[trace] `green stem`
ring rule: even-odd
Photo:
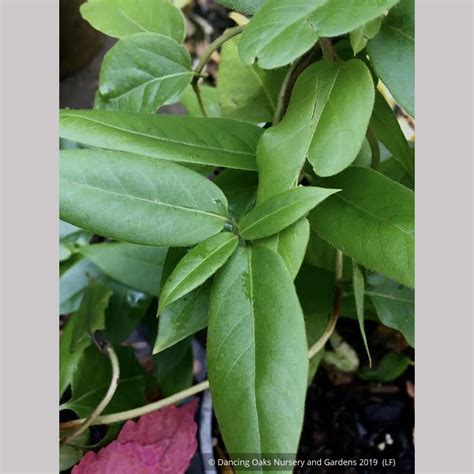
[[[198,81],[202,76],[202,72],[214,52],[222,46],[225,42],[238,35],[243,31],[245,25],[240,25],[235,27],[228,29],[219,37],[210,44],[206,49],[200,59],[194,70],[195,74],[192,81],[192,88],[196,95],[200,109],[203,115],[207,116]]]
[[[285,105],[285,101],[287,94],[289,84],[298,63],[294,62],[288,71],[283,81],[279,94],[275,110],[272,121],[272,125],[276,125],[281,119],[284,112]]]
[[[111,345],[107,344],[105,348],[103,349],[110,359],[112,371],[112,377],[107,391],[103,398],[91,414],[85,419],[81,420],[81,424],[76,424],[70,427],[79,426],[75,430],[64,438],[61,442],[61,445],[68,444],[75,439],[93,424],[99,424],[97,421],[101,419],[100,415],[110,402],[117,388],[120,372],[119,362],[116,353]]]
[[[375,170],[379,169],[380,161],[380,146],[378,141],[373,131],[369,126],[367,130],[367,134],[366,134],[369,144],[371,151],[372,159],[371,168]]]

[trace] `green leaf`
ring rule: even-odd
[[[368,345],[367,338],[364,325],[365,311],[364,305],[365,291],[365,280],[363,271],[361,267],[353,260],[352,266],[353,270],[353,286],[356,309],[359,326],[361,334],[367,354],[369,361],[369,365],[372,366],[372,362],[370,352]]]
[[[238,244],[238,240],[237,236],[228,232],[223,232],[212,237],[202,242],[192,249],[177,265],[167,280],[161,291],[159,306],[159,312],[183,296],[189,293],[202,284],[208,279],[224,264],[234,251]]]
[[[189,246],[220,232],[226,220],[227,204],[225,196],[213,183],[197,173],[170,162],[116,152],[100,150],[66,150],[61,152],[60,165],[60,210],[62,219],[98,234],[118,240],[145,245],[168,246]]]
[[[171,304],[163,310],[159,316],[158,323],[159,323],[158,334],[153,351],[154,355],[174,345],[180,341],[194,334],[207,326],[208,322],[209,292],[210,288],[209,284],[205,284]]]
[[[222,116],[260,123],[272,121],[276,106],[281,85],[286,73],[285,69],[266,71],[255,65],[245,65],[241,60],[238,53],[239,38],[238,37],[224,43],[222,50],[217,82],[217,89]]]
[[[117,243],[105,243],[90,245],[81,249],[81,253],[87,257],[95,264],[106,274],[125,285],[144,292],[150,295],[157,296],[159,292],[162,271],[168,249],[164,248],[151,247],[119,242]]]
[[[208,360],[210,388],[217,418],[228,453],[296,453],[303,420],[305,396],[308,372],[307,345],[303,316],[292,281],[283,261],[276,253],[264,246],[259,246],[252,248],[239,248],[217,275],[212,288],[208,334]]]
[[[368,282],[369,284],[366,293],[370,298],[374,306],[380,321],[387,326],[400,331],[410,345],[414,347],[415,342],[414,333],[414,291],[401,285],[394,281],[373,274],[369,276]]]
[[[70,468],[81,460],[83,454],[82,450],[79,449],[72,446],[66,445],[62,445],[60,448],[59,468],[61,472]]]
[[[332,194],[338,192],[338,189],[328,189],[313,187],[297,187],[276,195],[264,201],[242,217],[239,224],[240,228],[240,235],[247,240],[254,240],[270,236],[281,231],[295,222],[304,216],[317,205]]]
[[[396,181],[412,190],[414,189],[414,180],[409,174],[395,158],[391,157],[381,163],[378,169],[381,173],[393,180]]]
[[[162,115],[151,116],[146,114],[136,114],[120,112],[89,110],[73,111],[64,109],[60,116],[60,136],[93,146],[134,153],[164,160],[219,166],[257,171],[255,155],[258,140],[263,130],[255,125],[228,119]]]
[[[382,94],[378,91],[376,91],[374,108],[372,116],[370,120],[370,126],[378,140],[383,143],[386,148],[393,154],[394,158],[412,179],[414,176],[414,156],[413,151],[410,147],[391,108],[385,100]]]
[[[105,319],[106,320],[104,333],[107,340],[114,344],[121,344],[133,331],[144,317],[151,303],[152,299],[149,295],[125,286],[113,280],[107,280],[106,285],[114,291],[106,310]]]
[[[285,263],[289,272],[294,280],[299,271],[304,259],[310,235],[310,227],[307,219],[303,218],[283,230],[277,234],[267,238],[259,242],[270,247],[280,255]]]
[[[90,233],[68,223],[59,220],[59,240],[60,256],[59,261],[61,262],[66,260],[71,257],[71,255],[77,252],[80,247],[87,244],[92,236]]]
[[[216,0],[221,4],[236,11],[251,15],[254,15],[258,10],[265,2],[267,0]]]
[[[226,196],[228,201],[229,213],[235,220],[239,220],[242,215],[254,207],[257,193],[258,177],[257,173],[253,172],[234,170],[229,169],[222,172],[214,179],[214,183],[223,191]]]
[[[105,311],[112,295],[112,291],[102,283],[97,281],[89,284],[84,293],[80,306],[76,313],[71,317],[74,325],[71,341],[70,352],[80,351],[91,342],[91,335],[97,330],[103,330],[105,327]]]
[[[74,312],[79,308],[85,288],[93,281],[103,278],[103,274],[90,260],[83,258],[79,258],[61,274],[59,281],[60,305],[59,310],[60,314],[68,314]]]
[[[413,192],[372,169],[360,167],[351,167],[337,176],[322,180],[317,184],[342,188],[343,191],[332,196],[311,212],[308,218],[313,229],[324,239],[363,266],[396,280],[410,287],[414,287],[414,197]]]
[[[399,4],[391,10],[382,25],[380,31],[375,38],[369,41],[368,50],[372,65],[375,71],[397,101],[413,117],[415,113],[414,106],[414,0],[400,0]]]
[[[263,6],[255,15],[243,32],[239,50],[242,60],[249,65],[257,60],[261,68],[270,69],[288,64],[306,52],[317,40],[319,36],[334,37],[347,33],[375,18],[382,15],[388,9],[394,5],[398,0],[340,0],[267,0]]]
[[[403,354],[391,352],[385,355],[380,361],[376,368],[363,370],[359,373],[359,377],[366,381],[385,382],[390,382],[396,379],[405,372],[405,370],[412,364],[409,358]]]
[[[59,398],[62,397],[65,391],[72,381],[73,375],[78,365],[84,351],[87,346],[86,344],[74,352],[70,352],[71,343],[74,332],[74,320],[72,319],[66,323],[62,334],[60,340],[59,365]]]
[[[96,108],[111,110],[119,110],[135,112],[155,113],[159,107],[175,96],[181,93],[189,83],[193,75],[190,56],[185,48],[172,39],[160,34],[152,33],[139,33],[123,38],[105,55],[100,71],[98,97],[96,101]]]
[[[204,102],[207,115],[207,117],[221,117],[221,112],[217,94],[217,88],[202,84],[200,87],[200,92]],[[194,116],[202,117],[203,115],[195,93],[191,86],[187,86],[180,98],[180,103],[187,111],[189,115]]]
[[[299,77],[295,85],[286,114],[280,123],[264,132],[257,148],[257,160],[259,171],[259,187],[257,199],[259,203],[279,192],[295,187],[306,159],[310,161],[316,173],[321,176],[327,176],[340,172],[354,161],[363,143],[372,110],[374,98],[374,86],[367,67],[360,61],[355,59],[342,64],[332,64],[325,61],[321,61],[307,68]]]
[[[89,0],[80,6],[81,16],[86,20],[96,29],[110,36],[119,38],[141,32],[159,33],[180,42],[184,41],[186,31],[184,17],[180,10],[167,0]]]
[[[361,51],[367,46],[368,40],[374,38],[379,31],[381,26],[383,17],[380,16],[353,30],[350,34],[350,41],[354,54],[357,55]]]
[[[109,386],[111,378],[111,365],[108,357],[104,354],[94,345],[90,345],[85,351],[74,374],[72,382],[72,399],[61,405],[60,409],[70,409],[74,411],[81,417],[86,417],[93,411],[105,394]],[[105,409],[103,414],[118,412],[142,406],[146,403],[145,394],[145,372],[136,359],[132,348],[116,347],[120,368],[120,378],[117,389],[111,401]]]
[[[155,366],[155,372],[160,388],[160,392],[163,397],[167,397],[186,389],[192,385],[193,373],[193,353],[191,343],[193,339],[189,338],[159,353],[154,356]]]

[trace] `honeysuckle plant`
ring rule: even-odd
[[[413,80],[414,38],[414,0],[221,0],[222,4],[242,14],[231,16],[239,23],[223,32],[194,63],[183,43],[186,36],[185,17],[178,7],[169,0],[89,0],[82,5],[81,14],[95,29],[119,39],[103,60],[93,110],[61,110],[60,119],[61,314],[71,314],[61,337],[60,408],[72,410],[80,418],[61,424],[61,446],[75,446],[78,461],[88,443],[78,443],[92,425],[117,423],[135,418],[210,388],[218,425],[230,457],[242,453],[296,454],[302,426],[307,385],[322,358],[335,356],[338,316],[356,318],[370,358],[363,320],[368,317],[400,332],[410,346],[414,346],[414,143],[406,139],[391,105],[395,103],[414,119]],[[151,335],[156,370],[150,375],[138,364],[132,350],[121,344],[138,324],[145,325]],[[193,386],[191,339],[205,330],[209,380]],[[144,396],[151,377],[159,382],[162,398],[150,404]],[[156,113],[162,105],[181,102],[189,115],[168,115]],[[207,75],[206,66],[214,54],[221,54],[215,86]],[[398,365],[390,369],[398,374],[411,362],[406,356],[394,357]],[[369,371],[364,377],[375,380],[378,373]]]

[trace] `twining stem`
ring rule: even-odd
[[[192,87],[196,95],[201,111],[204,116],[207,116],[198,81],[202,76],[202,72],[214,52],[222,46],[225,42],[241,33],[245,27],[245,25],[240,25],[228,29],[208,46],[204,52],[194,70],[195,74],[192,81]]]
[[[287,95],[287,92],[290,81],[296,68],[298,63],[294,62],[289,69],[286,74],[281,86],[279,93],[275,110],[272,121],[273,126],[277,124],[281,119],[284,112],[285,104],[285,99]]]
[[[65,426],[63,428],[73,428],[79,426],[74,431],[66,436],[61,442],[62,445],[67,444],[74,440],[93,424],[99,424],[97,421],[101,419],[100,415],[109,403],[116,391],[120,374],[119,362],[116,354],[112,346],[107,343],[103,349],[103,350],[108,356],[111,363],[112,375],[108,390],[100,402],[91,414],[85,419],[81,420],[80,424],[75,424],[71,426]],[[68,422],[60,424],[61,428],[68,423]]]
[[[209,389],[209,381],[207,380],[186,389],[171,396],[137,408],[117,413],[96,417],[80,432],[83,432],[90,424],[99,425],[112,424],[132,419],[177,403],[191,396]],[[334,330],[339,315],[340,293],[340,289],[336,289],[336,293],[333,314],[327,327],[320,339],[311,347],[308,353],[309,360],[316,355],[327,342]],[[91,417],[84,419],[80,419],[64,422],[60,424],[60,430],[65,429],[74,428],[78,426],[83,426]]]
[[[372,169],[377,170],[380,164],[380,146],[378,141],[373,131],[369,126],[367,130],[367,134],[366,134],[369,144],[371,151],[372,158],[371,167]]]
[[[320,37],[319,40],[319,44],[320,44],[324,59],[329,62],[334,63],[338,63],[342,62],[338,56],[330,39],[324,37]]]

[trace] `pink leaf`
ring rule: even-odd
[[[196,434],[197,428],[194,417],[198,402],[198,399],[180,408],[172,406],[144,415],[136,422],[130,420],[126,422],[117,439],[96,453],[92,451],[87,452],[81,462],[73,468],[72,474],[180,474],[185,472],[197,448]]]

